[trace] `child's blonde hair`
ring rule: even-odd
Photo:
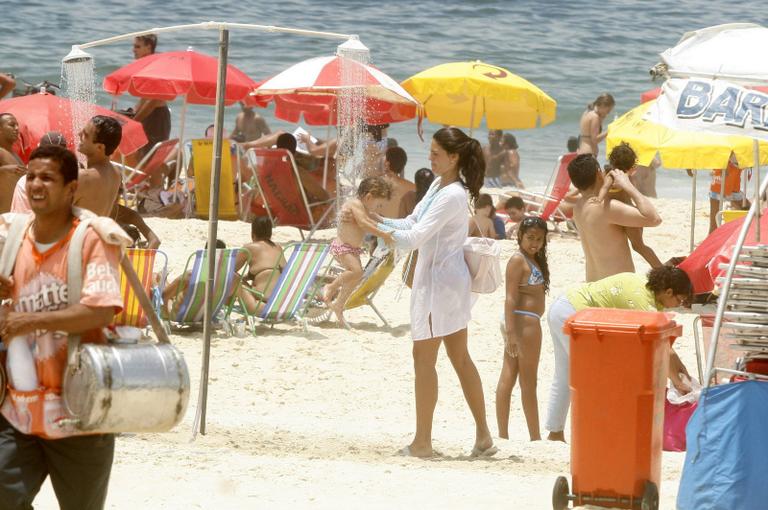
[[[360,182],[357,193],[357,197],[361,199],[370,193],[375,198],[389,200],[392,194],[392,187],[390,183],[382,177],[374,176],[365,178]]]

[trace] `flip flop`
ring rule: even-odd
[[[419,459],[428,459],[438,457],[442,457],[442,453],[435,450],[434,449],[432,455],[425,457],[420,457],[413,454],[410,449],[410,445],[408,445],[397,451],[396,456],[409,457]]]
[[[484,457],[482,458],[490,457],[496,454],[499,450],[495,445],[491,445],[491,446],[483,450],[478,447],[474,447],[471,452],[470,457],[479,458]]]

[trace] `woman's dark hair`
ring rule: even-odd
[[[503,140],[502,145],[508,149],[517,150],[518,146],[516,139],[514,135],[510,133],[505,133],[503,136]]]
[[[611,94],[607,93],[602,93],[591,103],[587,104],[587,110],[591,111],[598,107],[603,106],[607,106],[611,107],[615,106],[615,100]]]
[[[297,147],[297,141],[295,137],[290,133],[281,133],[276,140],[276,147],[280,149],[284,149],[290,152],[295,155]]]
[[[548,267],[547,254],[547,239],[548,229],[546,221],[537,216],[530,216],[523,219],[518,228],[518,243],[521,243],[523,237],[526,232],[537,229],[544,233],[544,242],[538,252],[534,255],[534,259],[542,273],[544,280],[544,287],[545,293],[549,291],[550,277],[550,271]]]
[[[421,168],[414,173],[414,181],[416,188],[416,202],[418,203],[425,195],[435,178],[434,174],[429,168]]]
[[[479,195],[479,196],[475,203],[475,210],[485,207],[490,207],[491,209],[489,214],[489,218],[494,218],[496,211],[491,195],[484,193]]]
[[[267,216],[259,216],[252,219],[251,232],[252,239],[264,241],[273,246],[275,245],[271,239],[273,226],[271,219]]]
[[[485,161],[481,144],[475,139],[468,136],[458,128],[452,127],[438,129],[433,138],[443,150],[450,154],[458,155],[458,168],[460,181],[468,191],[474,205],[478,198],[480,190],[484,182],[485,172]]]
[[[649,271],[646,287],[655,294],[661,293],[671,288],[675,295],[684,295],[690,297],[692,293],[692,284],[686,272],[679,268],[667,266],[660,266]]]

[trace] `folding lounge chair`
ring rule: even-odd
[[[303,236],[303,230],[309,230],[308,238],[311,238],[316,229],[328,227],[328,217],[333,208],[334,198],[317,202],[310,202],[301,181],[298,169],[291,153],[283,149],[251,149],[245,154],[256,176],[259,189],[267,211],[274,224],[282,226],[292,226],[298,228]]]
[[[134,168],[122,165],[123,171],[123,175],[124,191],[126,195],[133,195],[136,202],[140,201],[140,194],[147,188],[149,178],[158,171],[168,158],[178,144],[178,139],[171,139],[156,143],[151,149]]]
[[[207,250],[198,250],[189,257],[182,275],[186,276],[189,268],[189,281],[185,284],[180,284],[176,292],[170,319],[171,324],[176,327],[193,326],[203,326],[205,288],[208,277],[208,267]],[[223,312],[222,319],[227,320],[235,300],[250,259],[250,254],[247,250],[239,249],[220,249],[216,250],[213,296],[213,318]],[[245,262],[238,271],[237,267],[237,259],[240,254],[245,258]]]
[[[209,213],[211,172],[212,170],[213,140],[203,139],[201,140],[192,140],[192,160],[194,164],[194,177],[195,181],[194,190],[196,217],[207,220]],[[222,148],[218,214],[219,219],[232,220],[239,219],[238,210],[235,203],[235,192],[231,153],[229,144],[224,144]]]
[[[145,292],[153,301],[155,312],[159,317],[161,301],[156,296],[161,295],[167,272],[167,255],[162,251],[146,249],[127,249],[124,256],[129,259],[141,282]],[[112,324],[116,326],[130,326],[142,329],[147,327],[148,320],[133,289],[128,283],[124,271],[120,270],[120,287],[123,298],[123,310],[114,317]],[[163,259],[160,267],[158,288],[153,291],[154,270],[158,256]]]
[[[389,327],[389,324],[374,304],[373,299],[383,285],[389,275],[394,269],[395,265],[394,256],[394,252],[384,249],[382,253],[378,255],[375,253],[369,260],[364,268],[362,281],[349,297],[343,309],[348,310],[366,305],[370,307],[382,321],[385,327]]]
[[[304,321],[303,325],[306,327],[306,319],[310,317],[312,309],[321,309],[319,313],[324,313],[327,309],[316,301],[320,283],[317,278],[321,270],[327,271],[326,260],[330,250],[329,242],[311,241],[305,241],[297,243],[290,243],[284,249],[284,253],[291,252],[274,289],[266,300],[266,304],[258,317],[262,321],[272,325],[276,323],[294,320]]]

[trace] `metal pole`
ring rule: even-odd
[[[181,176],[181,172],[184,143],[184,133],[186,113],[188,104],[185,96],[180,116],[179,140],[177,146],[177,152],[175,172],[175,178],[173,202],[178,202],[178,195],[179,181]]]
[[[220,29],[217,89],[217,99],[215,113],[213,153],[209,215],[208,246],[208,272],[205,290],[203,358],[202,362],[198,408],[195,425],[203,436],[206,432],[206,414],[211,335],[212,331],[213,292],[215,265],[218,215],[221,162],[224,110],[224,101],[226,85],[226,77],[229,31],[225,28]],[[196,432],[193,428],[193,439]],[[231,182],[224,185],[231,186]]]
[[[755,181],[757,194],[755,200],[758,204],[756,215],[757,216],[756,233],[756,241],[759,245],[761,241],[761,227],[760,223],[761,211],[762,208],[760,202],[762,193],[760,193],[760,156],[759,143],[758,139],[753,139],[754,165],[756,177]]]
[[[715,375],[713,371],[714,367],[714,360],[717,350],[718,339],[722,324],[722,320],[730,290],[730,286],[740,253],[742,247],[748,234],[751,223],[756,215],[757,210],[759,207],[758,201],[754,201],[749,210],[742,226],[732,253],[721,292],[718,298],[718,303],[710,344],[710,348],[707,361],[706,376],[706,381],[703,382],[705,387],[709,387],[711,379]],[[758,195],[764,193],[768,187],[768,177],[763,182],[759,184]]]
[[[329,156],[329,151],[330,143],[329,145],[332,121],[331,116],[333,114],[329,114],[329,119],[327,128],[326,133],[326,137],[325,141],[326,145],[325,152],[324,164],[323,173],[323,188],[326,189],[327,185],[327,178],[329,162],[328,160]]]
[[[697,171],[693,170],[692,173],[692,188],[691,211],[691,219],[690,240],[689,253],[694,250],[694,242],[695,220],[697,188]]]
[[[471,113],[470,118],[469,135],[471,138],[473,134],[473,130],[475,113],[476,102],[477,96],[473,96]]]

